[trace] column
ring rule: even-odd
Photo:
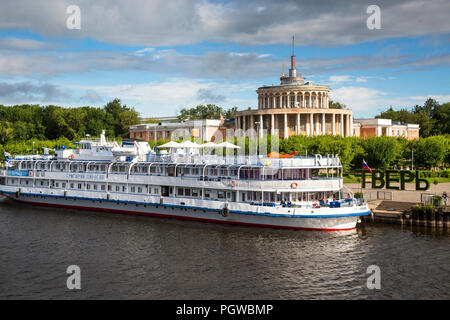
[[[317,114],[317,119],[315,123],[316,128],[315,129],[315,133],[316,135],[320,135],[320,121],[319,123],[320,119],[320,114]]]
[[[259,128],[259,137],[262,138],[263,134],[263,116],[261,113],[259,116],[259,123],[260,121]]]
[[[296,108],[297,108],[297,92],[294,92],[294,102],[293,107]]]
[[[305,100],[305,96],[306,96],[304,92],[302,92],[302,108],[305,108],[306,106]]]
[[[353,119],[352,115],[349,115],[350,121],[350,136],[353,136]]]
[[[350,136],[350,116],[348,115],[346,115],[346,136]]]
[[[243,121],[243,127],[242,128],[245,133],[246,129],[246,116],[245,115],[242,117]]]
[[[272,108],[274,108],[275,110],[276,106],[276,97],[274,94],[272,97],[272,104],[273,102]]]
[[[296,133],[297,135],[300,134],[300,125],[301,121],[300,123],[301,118],[300,117],[300,113],[297,113],[297,120],[296,125],[297,123],[296,129]]]
[[[340,128],[341,126],[340,130],[341,128],[340,132],[341,130],[341,136],[345,137],[344,136],[344,116],[345,115],[341,114],[341,121]]]
[[[275,128],[274,127],[274,115],[272,112],[271,117],[271,128],[270,132],[272,136],[274,133]]]
[[[252,113],[250,116],[249,127],[249,129],[254,129],[254,117]]]
[[[288,134],[288,125],[287,121],[288,117],[287,118],[287,113],[284,113],[284,138],[287,139],[289,135]]]
[[[335,113],[333,113],[332,116],[332,134],[333,136],[336,135],[336,128],[335,117]]]
[[[322,113],[322,134],[325,135],[326,133],[326,125],[325,127],[326,122],[325,120],[326,114],[324,113]]]
[[[286,108],[290,108],[291,107],[290,102],[290,92],[287,92],[287,99],[286,104],[287,102]]]
[[[310,122],[309,135],[312,136],[314,131],[313,120],[313,113],[310,113]]]

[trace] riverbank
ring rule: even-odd
[[[362,221],[368,223],[377,222],[398,224],[412,226],[421,226],[436,229],[450,229],[450,206],[445,206],[443,202],[440,206],[423,205],[433,195],[437,195],[442,196],[443,192],[449,193],[450,187],[450,183],[434,184],[429,190],[423,191],[415,191],[415,184],[406,184],[406,190],[374,189],[370,188],[362,189],[359,184],[346,184],[346,186],[354,192],[362,192],[365,200],[367,201],[371,210],[371,215],[362,217]]]

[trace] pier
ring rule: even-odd
[[[373,222],[390,223],[413,226],[420,226],[434,228],[441,228],[450,229],[450,206],[438,206],[434,207],[428,206],[424,206],[419,209],[416,208],[417,203],[408,202],[388,201],[385,200],[370,204],[371,210],[371,216],[365,216],[361,218],[363,222]]]

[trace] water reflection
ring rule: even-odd
[[[320,232],[251,228],[152,218],[90,213],[81,211],[38,208],[4,203],[0,205],[0,253],[4,258],[0,263],[0,296],[4,298],[133,298],[160,299],[365,299],[414,298],[449,298],[450,286],[446,280],[449,273],[448,260],[450,256],[448,234],[444,232],[433,233],[428,230],[394,225],[371,224],[359,225],[357,229],[343,232]],[[83,290],[69,293],[65,288],[65,269],[70,263],[81,266],[83,277]],[[382,290],[373,291],[366,288],[367,267],[373,264],[380,266],[382,274]]]

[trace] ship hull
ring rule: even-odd
[[[370,212],[363,212],[353,213],[349,211],[348,215],[337,217],[304,217],[261,215],[230,211],[225,217],[222,212],[215,210],[206,210],[203,208],[182,207],[160,204],[140,204],[132,202],[120,201],[79,199],[68,197],[57,197],[41,195],[32,195],[22,194],[19,196],[9,193],[5,193],[6,197],[16,202],[40,206],[84,210],[111,213],[146,216],[164,218],[172,218],[184,220],[258,227],[291,229],[333,231],[349,230],[355,229],[360,216],[368,214]]]

